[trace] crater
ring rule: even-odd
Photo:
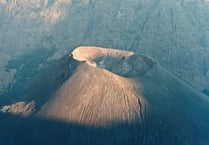
[[[71,56],[75,59],[79,61],[84,61],[91,66],[105,69],[111,72],[124,77],[137,77],[137,76],[145,74],[151,70],[152,68],[156,63],[152,58],[147,56],[143,54],[137,54],[133,52],[130,51],[118,50],[107,48],[94,47],[90,46],[87,46],[83,47],[79,47],[74,50],[71,54]]]

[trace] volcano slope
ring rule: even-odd
[[[23,94],[22,99],[11,105],[3,106],[1,110],[0,119],[0,144],[13,145],[112,145],[194,145],[209,145],[209,99],[192,88],[154,60],[148,56],[126,51],[86,46],[77,48],[69,54],[71,56],[65,56],[47,70],[34,79]]]

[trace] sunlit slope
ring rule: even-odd
[[[40,112],[41,116],[49,118],[60,119],[65,121],[69,121],[83,124],[92,125],[106,125],[115,123],[120,122],[133,122],[140,121],[140,113],[141,109],[139,105],[140,98],[136,91],[134,84],[129,80],[116,75],[108,71],[98,68],[96,68],[83,64],[71,78],[63,84],[63,85],[52,100],[43,107]]]

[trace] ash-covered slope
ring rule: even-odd
[[[141,109],[138,102],[139,98],[136,91],[134,86],[131,81],[113,74],[105,70],[98,68],[93,68],[89,65],[83,64],[71,78],[67,81],[64,84],[52,100],[43,107],[40,112],[41,116],[49,118],[60,119],[66,121],[90,125],[105,125],[112,124],[116,122],[131,122],[139,121],[140,117],[140,113]]]
[[[150,57],[126,51],[93,47],[77,47],[69,56],[65,56],[47,71],[37,77],[30,85],[22,98],[29,103],[33,102],[33,105],[21,105],[24,106],[30,106],[34,108],[20,109],[17,110],[34,110],[27,119],[19,116],[13,116],[12,113],[17,115],[9,109],[5,110],[0,116],[1,120],[0,143],[11,145],[41,145],[45,144],[56,145],[101,145],[105,144],[110,145],[136,145],[140,144],[149,145],[174,145],[178,144],[185,145],[207,145],[209,141],[209,117],[208,113],[209,109],[209,102],[208,98],[198,92],[170,72]],[[19,114],[25,116],[25,112]],[[13,125],[13,128],[8,127]]]

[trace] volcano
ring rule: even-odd
[[[189,145],[207,145],[209,142],[209,98],[197,91],[164,67],[152,58],[143,54],[138,54],[128,51],[88,46],[75,48],[69,55],[66,55],[45,71],[35,77],[30,83],[19,100],[11,105],[3,106],[1,110],[0,119],[0,123],[1,127],[0,132],[0,143],[10,145],[92,145],[140,145],[138,144],[147,145]]]

